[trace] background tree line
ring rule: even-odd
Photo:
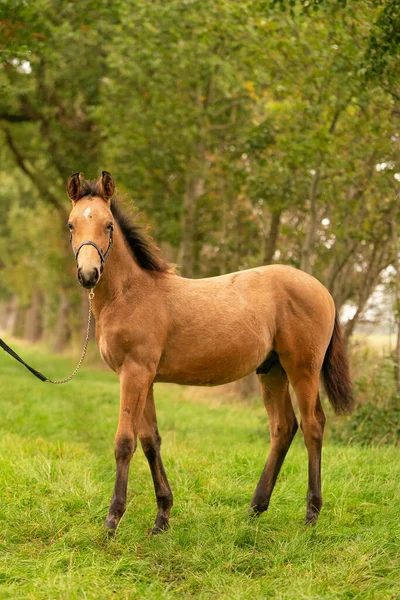
[[[386,287],[397,299],[393,310],[397,320],[400,289],[398,270],[399,140],[400,88],[398,52],[400,45],[400,7],[396,1],[279,1],[261,2],[214,0],[160,1],[126,0],[111,3],[101,0],[87,2],[35,0],[31,3],[4,2],[1,9],[0,132],[1,179],[0,264],[1,327],[32,341],[45,337],[58,350],[80,337],[86,312],[85,300],[74,277],[74,260],[67,241],[65,180],[71,172],[81,170],[90,179],[106,169],[113,173],[123,196],[132,201],[169,259],[177,263],[184,276],[208,276],[279,261],[299,267],[319,278],[332,293],[339,309],[352,304],[355,313],[345,326],[348,338],[363,315],[378,284]]]

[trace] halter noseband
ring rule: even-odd
[[[110,235],[109,242],[107,250],[103,253],[99,246],[95,242],[91,241],[85,241],[80,244],[76,251],[73,245],[72,240],[72,235],[71,240],[72,249],[74,253],[75,259],[77,261],[79,253],[82,247],[86,245],[90,245],[94,247],[97,251],[100,257],[101,263],[101,267],[103,270],[103,266],[108,256],[113,245],[113,226],[110,230]]]

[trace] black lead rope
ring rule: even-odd
[[[32,374],[43,382],[48,381],[48,378],[40,372],[29,365],[11,348],[5,343],[3,339],[0,338],[0,347],[6,352],[10,355],[16,360],[25,366]]]
[[[86,335],[82,352],[79,362],[72,374],[66,378],[61,380],[54,380],[47,377],[37,370],[29,365],[10,347],[0,337],[0,347],[16,360],[26,367],[33,375],[42,381],[54,384],[63,384],[68,382],[76,376],[81,367],[85,357],[88,345],[90,333],[92,309],[92,302],[94,295],[93,290],[90,290],[88,298],[89,298],[89,309],[87,326]]]

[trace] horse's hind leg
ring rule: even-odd
[[[157,534],[169,527],[169,518],[171,509],[173,502],[173,498],[161,457],[160,449],[161,445],[161,438],[158,431],[153,391],[153,385],[149,391],[139,431],[139,437],[143,450],[148,461],[154,485],[158,510],[152,533]]]
[[[320,402],[319,393],[319,374],[306,374],[299,378],[295,377],[292,384],[296,395],[301,415],[301,424],[308,453],[308,481],[307,508],[305,521],[309,524],[314,523],[317,519],[322,505],[321,482],[321,460],[323,436],[325,421],[325,416]]]
[[[263,471],[251,502],[251,510],[258,515],[267,509],[279,472],[298,426],[289,394],[287,375],[277,359],[267,373],[259,375],[264,401],[268,414],[270,433],[270,451]]]

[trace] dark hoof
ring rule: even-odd
[[[168,527],[164,528],[162,528],[155,526],[151,531],[151,535],[153,536],[161,534],[167,531]]]
[[[154,526],[152,530],[151,531],[151,535],[157,535],[166,531],[169,529],[169,523],[167,518],[163,517],[158,517],[160,518],[157,518]]]
[[[322,507],[322,500],[321,496],[313,496],[309,493],[307,496],[306,514],[305,521],[306,525],[314,525],[319,517],[320,511]]]
[[[314,513],[307,513],[305,519],[305,524],[308,525],[315,525],[318,519],[319,515],[319,513],[318,513],[312,512]]]
[[[252,502],[250,507],[248,511],[249,516],[254,517],[258,517],[264,512],[268,509],[269,504],[264,503],[260,502]]]
[[[114,517],[107,517],[105,521],[104,526],[108,534],[111,536],[115,535],[118,526],[118,522],[116,518]]]

